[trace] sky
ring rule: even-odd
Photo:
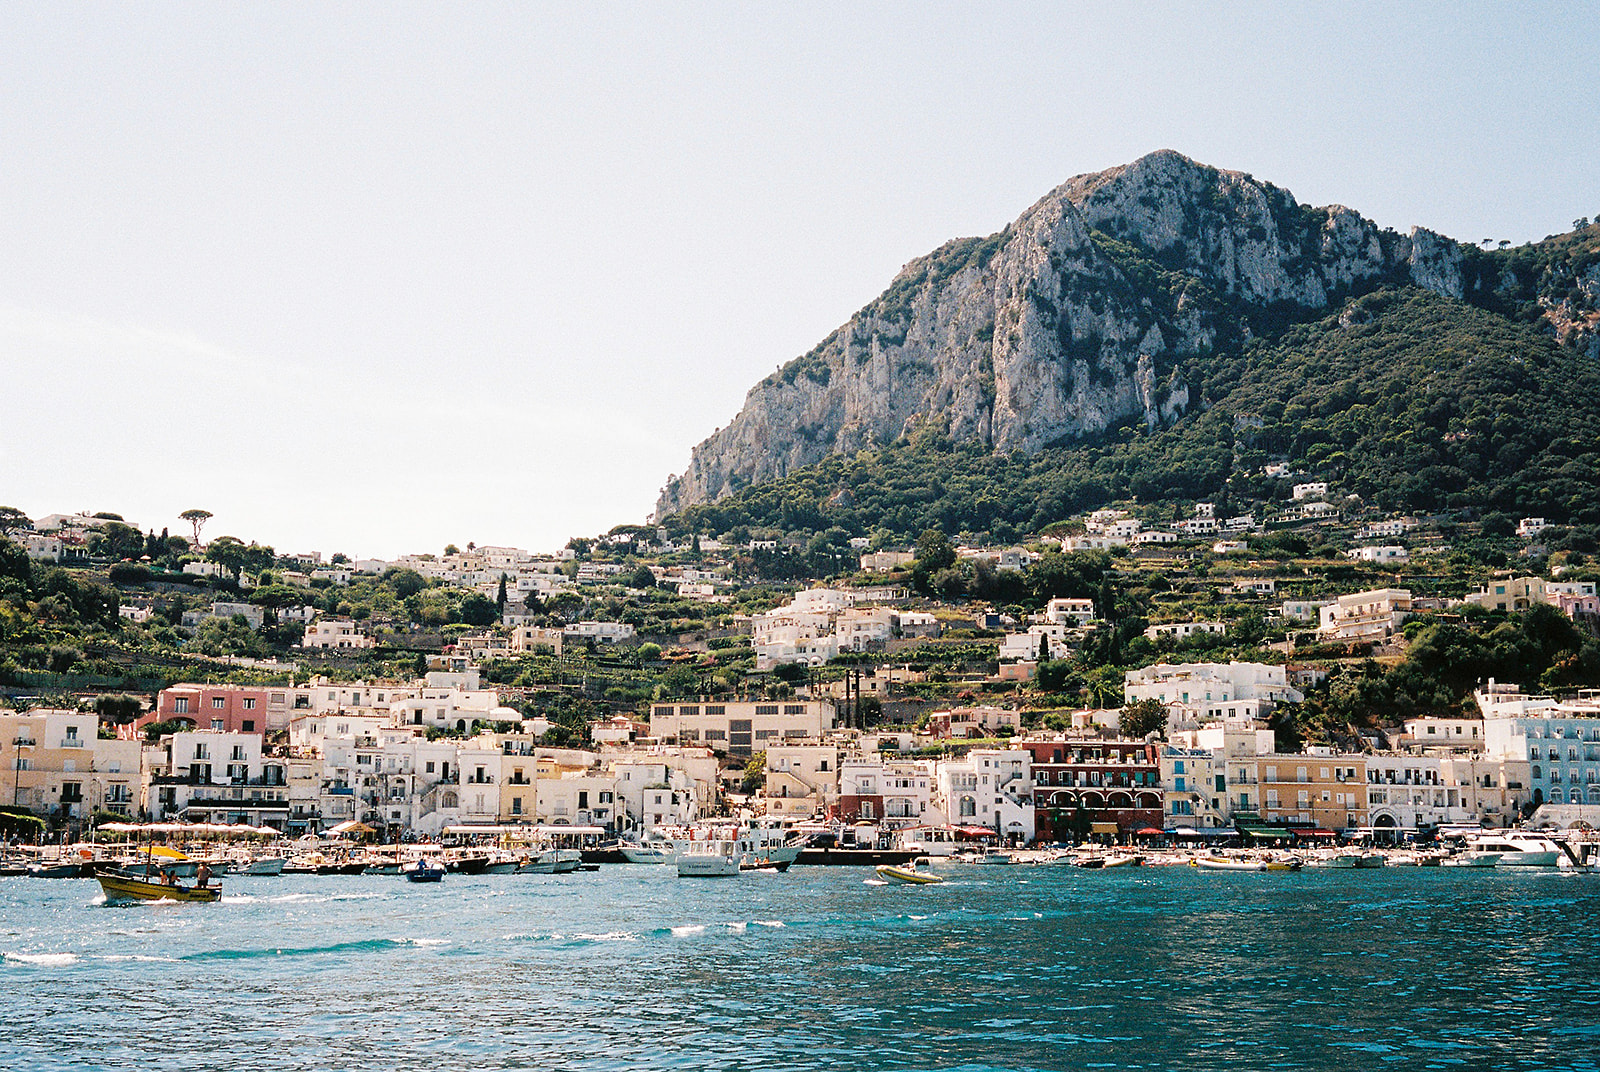
[[[811,347],[884,289],[903,264],[954,237],[994,233],[1061,181],[1166,148],[1270,181],[1315,204],[1344,203],[1387,227],[1425,226],[1462,240],[1535,240],[1600,211],[1600,97],[1589,46],[1600,34],[1600,4],[847,4],[62,4],[0,5],[0,502],[31,514],[111,510],[146,529],[184,531],[183,509],[211,510],[206,538],[229,534],[278,548],[381,558],[475,542],[546,550],[647,517],[667,476],[685,469],[692,446],[729,421],[757,380]]]

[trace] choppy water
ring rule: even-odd
[[[0,1067],[15,1069],[838,1069],[863,1072],[910,1069],[1600,1069],[1600,876],[1445,869],[1239,874],[1172,868],[1087,872],[1065,867],[951,868],[944,886],[878,886],[867,869],[813,867],[731,880],[678,881],[670,867],[622,866],[569,876],[451,876],[435,887],[378,877],[229,879],[222,904],[103,907],[94,881],[0,880]]]

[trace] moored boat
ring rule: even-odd
[[[1264,872],[1270,868],[1265,860],[1223,857],[1199,857],[1193,863],[1198,870],[1213,871]]]
[[[1551,838],[1522,831],[1501,831],[1474,836],[1468,840],[1468,849],[1500,854],[1496,867],[1557,867],[1562,855],[1560,847]]]

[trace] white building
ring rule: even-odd
[[[1167,623],[1149,626],[1144,634],[1148,639],[1155,640],[1165,637],[1181,640],[1200,635],[1225,635],[1228,629],[1224,623],[1212,621],[1198,621],[1193,622]]]
[[[1049,600],[1045,609],[1045,619],[1049,624],[1085,627],[1095,619],[1095,607],[1092,599],[1084,598],[1062,597]]]
[[[1027,748],[974,750],[962,758],[940,761],[937,765],[935,804],[954,825],[989,827],[999,835],[1031,841],[1035,832],[1035,812],[1032,793],[1032,753]]]
[[[344,649],[362,649],[375,647],[375,639],[362,634],[353,620],[345,619],[323,619],[306,627],[301,646],[305,648]]]
[[[1400,564],[1409,562],[1409,552],[1407,548],[1397,545],[1386,545],[1382,546],[1361,546],[1350,550],[1345,553],[1347,557],[1357,561],[1385,564]]]
[[[633,638],[636,634],[634,625],[617,622],[583,621],[566,625],[563,631],[565,637],[571,640],[580,641],[593,640],[599,643],[612,644]]]
[[[1295,501],[1306,500],[1320,501],[1325,499],[1328,492],[1328,483],[1319,481],[1297,484],[1293,485],[1291,498]]]
[[[1284,666],[1232,661],[1225,663],[1158,664],[1125,673],[1125,703],[1154,699],[1167,708],[1169,729],[1175,731],[1195,728],[1206,723],[1260,720],[1270,713],[1277,702],[1301,702],[1303,694],[1289,686]]]
[[[1398,631],[1401,624],[1411,614],[1412,594],[1408,589],[1378,589],[1341,596],[1333,603],[1320,609],[1319,635],[1326,640],[1343,642],[1384,643]]]
[[[773,745],[820,739],[823,733],[835,727],[836,711],[832,703],[813,700],[785,700],[781,701],[732,701],[652,704],[650,723],[652,737],[663,743],[700,745],[732,755],[748,756]]]

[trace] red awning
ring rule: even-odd
[[[991,828],[971,826],[957,826],[953,829],[959,834],[972,837],[998,836],[997,832]]]
[[[1162,836],[1165,832],[1164,830],[1152,827],[1146,827],[1135,831],[1136,836]]]
[[[1333,830],[1322,828],[1313,828],[1311,829],[1294,829],[1290,832],[1297,837],[1330,838],[1337,836]]]

